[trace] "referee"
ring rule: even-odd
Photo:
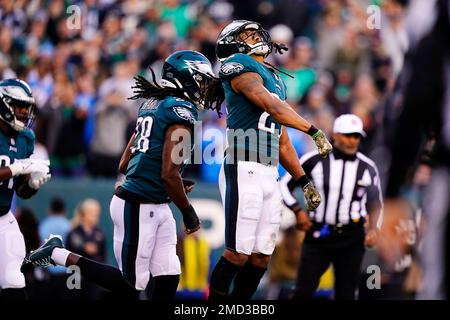
[[[335,276],[335,299],[354,299],[356,289],[359,279],[361,263],[366,246],[370,247],[375,244],[377,236],[377,217],[381,217],[382,203],[382,196],[377,168],[373,161],[358,151],[361,139],[365,134],[361,120],[356,115],[346,114],[335,119],[332,136],[334,149],[331,155],[324,159],[315,151],[305,154],[300,160],[307,176],[313,181],[323,200],[317,209],[308,213],[304,211],[292,193],[297,186],[295,181],[288,173],[281,179],[281,186],[284,202],[297,215],[297,225],[300,230],[306,231],[293,299],[312,299],[318,286],[320,278],[332,262]]]

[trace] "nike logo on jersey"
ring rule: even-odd
[[[13,221],[9,221],[10,224],[13,224],[14,223],[14,219]]]
[[[12,146],[10,146],[9,149],[9,151],[17,152],[17,148]]]

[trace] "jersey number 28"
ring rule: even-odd
[[[139,136],[139,137],[135,145],[131,150],[132,154],[133,153],[137,151],[145,153],[149,148],[150,141],[149,141],[151,133],[153,123],[153,119],[150,115],[146,117],[139,117],[137,120],[137,129]]]

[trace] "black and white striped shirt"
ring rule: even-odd
[[[318,223],[324,223],[332,225],[345,225],[353,221],[355,222],[366,216],[372,206],[382,209],[382,195],[378,171],[375,163],[366,156],[359,152],[353,156],[346,155],[334,148],[333,152],[325,159],[319,155],[317,151],[306,153],[300,160],[306,174],[314,184],[321,196],[322,202],[316,210],[309,213],[312,220]],[[287,173],[280,181],[283,199],[286,205],[291,208],[298,206],[297,200],[293,194],[296,184],[293,178]]]

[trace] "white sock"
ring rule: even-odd
[[[51,255],[51,258],[57,265],[66,266],[67,257],[71,252],[66,249],[62,248],[54,248]]]

